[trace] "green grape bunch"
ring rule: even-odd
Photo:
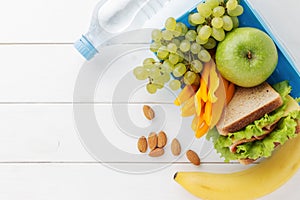
[[[164,29],[154,29],[152,32],[152,42],[150,45],[150,50],[155,53],[159,61],[152,58],[146,58],[141,66],[136,67],[133,71],[135,77],[139,80],[148,80],[146,87],[147,91],[152,94],[156,93],[158,89],[162,89],[167,84],[171,90],[178,90],[184,85],[199,85],[201,73],[205,63],[213,59],[211,54],[219,42],[225,39],[226,33],[239,26],[238,18],[243,12],[243,7],[239,4],[238,0],[206,0],[205,2],[198,4],[196,12],[188,14],[188,25],[177,21],[172,17],[167,18],[164,25]],[[173,78],[171,80],[171,74]]]
[[[209,38],[213,39],[219,42],[225,40],[226,33],[239,26],[238,17],[244,12],[243,7],[239,4],[238,0],[206,0],[205,2],[201,3],[197,6],[197,12],[190,14],[188,19],[190,24],[196,28],[198,34],[199,40],[204,46],[208,42]]]

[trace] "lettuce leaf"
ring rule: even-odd
[[[300,120],[300,111],[298,110],[290,113],[279,121],[277,126],[275,130],[269,134],[262,140],[258,140],[251,142],[244,143],[237,146],[237,151],[234,153],[230,151],[229,147],[232,143],[230,137],[220,135],[215,128],[209,131],[207,135],[207,140],[212,139],[213,143],[214,143],[214,147],[219,154],[223,157],[225,162],[229,162],[230,160],[234,160],[250,158],[255,160],[261,157],[267,157],[271,156],[276,144],[280,144],[282,145],[289,139],[297,136],[296,132],[295,134],[297,124],[296,120]]]

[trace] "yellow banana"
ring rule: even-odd
[[[252,167],[245,170],[233,173],[222,174],[202,172],[177,172],[174,176],[175,181],[191,193],[202,199],[211,200],[225,200],[240,199],[245,200],[256,199],[272,192],[278,188],[291,178],[298,170],[300,166],[300,136],[289,140],[282,146],[280,146],[276,149],[271,157]]]

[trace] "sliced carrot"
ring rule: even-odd
[[[192,96],[194,95],[196,90],[197,90],[197,87],[193,85],[186,85],[182,90],[177,97],[174,102],[175,105],[180,106],[182,104]]]
[[[201,110],[201,112],[199,116],[198,117],[197,129],[198,129],[202,126],[201,125],[204,121],[204,116],[203,118],[204,110],[204,105]]]
[[[230,102],[234,94],[235,90],[235,84],[234,84],[230,82],[228,88],[226,92],[226,105]]]
[[[199,117],[201,110],[201,98],[196,92],[196,95],[194,97],[194,103],[197,117],[198,115]]]
[[[208,97],[207,95],[208,91],[208,87],[209,75],[211,67],[212,62],[211,61],[206,63],[205,62],[203,70],[201,74],[200,83],[200,87],[196,94],[198,96],[196,97],[201,97],[201,99],[205,102],[207,101]]]
[[[194,96],[191,97],[186,101],[185,102],[182,106],[181,109],[181,116],[186,117],[194,115],[196,113],[195,104]]]
[[[206,102],[208,98],[207,89],[207,82],[203,79],[205,78],[201,78],[200,83],[200,89],[197,91],[201,94],[199,94],[201,98],[204,102]]]
[[[200,128],[197,129],[195,135],[196,138],[200,138],[201,137],[205,134],[206,134],[209,129],[209,126],[204,122],[203,122],[200,127]]]
[[[211,125],[212,111],[212,102],[208,101],[207,101],[205,105],[204,112],[203,116],[204,120],[209,127]]]

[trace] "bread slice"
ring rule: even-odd
[[[270,113],[283,104],[283,102],[280,96],[268,83],[265,82],[257,86],[249,88],[240,87],[236,87],[235,93],[229,104],[225,108],[221,118],[216,126],[220,134],[225,136],[231,132],[235,132],[243,128],[254,121],[262,117],[267,113]]]

